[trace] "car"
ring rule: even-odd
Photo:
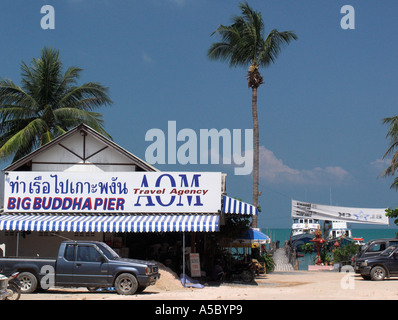
[[[359,272],[364,280],[369,280],[380,281],[394,276],[398,276],[398,245],[394,245],[389,247],[378,255],[364,259],[362,259],[359,261]]]
[[[364,244],[356,255],[355,254],[354,261],[354,268],[356,273],[359,274],[360,272],[360,265],[364,260],[378,255],[389,247],[394,245],[398,245],[398,238],[387,238],[385,239],[376,239],[368,241],[365,245]]]

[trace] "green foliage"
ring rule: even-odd
[[[271,255],[267,253],[263,255],[263,261],[265,262],[266,268],[266,272],[269,273],[273,272],[275,268],[275,263],[272,255]]]
[[[350,261],[353,256],[358,252],[359,248],[360,247],[353,242],[352,242],[345,244],[338,248],[333,252],[333,258],[334,262],[343,262]]]
[[[398,225],[398,208],[394,209],[392,209],[388,208],[387,210],[386,208],[386,216],[390,218],[395,218],[394,221],[395,224]],[[396,234],[398,237],[398,232]]]
[[[383,156],[384,160],[388,155],[392,155],[390,164],[380,175],[384,177],[389,176],[394,176],[398,168],[398,116],[394,116],[392,117],[384,118],[382,123],[390,126],[388,131],[386,137],[390,139],[390,145],[389,147]],[[392,189],[398,190],[398,177],[396,177],[390,187]],[[395,213],[395,217],[397,216]]]
[[[102,115],[92,110],[104,105],[108,105],[112,103],[108,95],[108,89],[95,82],[89,82],[77,87],[77,81],[82,69],[75,67],[69,67],[64,73],[62,63],[59,57],[59,51],[48,48],[44,48],[41,53],[41,57],[31,61],[30,66],[22,61],[21,68],[21,86],[16,85],[11,79],[0,79],[0,158],[6,158],[13,157],[13,162],[49,142],[60,135],[82,123],[84,123],[105,136],[110,137],[104,130]]]
[[[333,259],[333,257],[331,252],[325,252],[325,254],[323,258],[323,261],[326,263],[331,262]]]
[[[261,256],[260,251],[260,250],[256,248],[257,249],[252,249],[252,258],[256,259],[260,262],[264,262],[266,266],[266,272],[269,273],[273,272],[275,268],[276,265],[273,258],[272,254],[266,253],[262,254]]]
[[[217,34],[221,37],[221,41],[212,44],[208,51],[208,58],[216,60],[229,61],[230,67],[239,66],[246,66],[251,64],[255,64],[267,66],[272,63],[274,63],[284,44],[288,44],[292,40],[297,40],[297,35],[292,31],[286,31],[280,32],[274,28],[265,38],[264,29],[264,24],[261,13],[254,10],[246,2],[239,5],[242,15],[233,17],[231,26],[220,25],[211,35]]]
[[[314,250],[313,244],[311,243],[305,243],[300,246],[301,251],[304,253],[312,253]]]

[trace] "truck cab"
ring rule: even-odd
[[[115,287],[116,291],[121,294],[131,294],[135,286],[137,288],[133,291],[142,291],[148,286],[154,284],[159,277],[157,264],[149,261],[122,258],[112,249],[106,244],[102,242],[91,241],[87,242],[79,241],[66,241],[61,244],[57,260],[56,269],[56,284],[60,286],[78,285],[89,287]],[[131,276],[125,275],[124,280],[119,279],[121,274],[127,274]]]

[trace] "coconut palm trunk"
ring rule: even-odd
[[[296,40],[298,36],[292,31],[286,31],[280,32],[274,29],[264,38],[264,24],[261,13],[254,11],[246,2],[238,5],[243,15],[232,17],[233,24],[229,26],[220,25],[211,35],[217,34],[221,36],[222,40],[211,45],[208,51],[208,58],[218,60],[229,61],[230,67],[242,66],[246,66],[250,65],[249,70],[247,75],[248,85],[252,90],[252,108],[253,124],[254,142],[253,165],[253,205],[258,207],[259,185],[259,128],[257,110],[257,89],[263,83],[263,79],[259,71],[259,66],[268,66],[275,61],[283,45],[289,43],[292,39]],[[257,227],[257,216],[253,216],[252,223],[252,227]]]
[[[252,107],[253,125],[254,143],[253,166],[253,204],[256,208],[258,206],[259,184],[259,130],[257,110],[257,87],[252,87]],[[252,224],[251,222],[252,227],[257,228],[257,215],[254,215],[252,219]]]
[[[253,152],[253,195],[252,204],[256,207],[258,207],[259,185],[259,126],[257,108],[257,90],[260,85],[263,84],[263,78],[259,72],[257,63],[254,60],[249,69],[247,77],[248,83],[248,87],[252,89],[252,108],[254,148]],[[257,228],[257,217],[255,214],[252,219],[251,227]]]

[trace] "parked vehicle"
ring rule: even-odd
[[[360,263],[360,268],[359,266],[361,276],[366,280],[373,280],[378,281],[383,280],[392,276],[398,276],[398,246],[391,246],[378,255],[367,259],[363,259]]]
[[[7,285],[8,297],[5,299],[8,300],[19,300],[21,295],[21,284],[18,279],[19,272],[15,272],[8,277],[8,287]]]
[[[8,278],[5,276],[0,274],[0,300],[5,300],[8,296],[9,292],[8,294],[7,288],[8,282]]]
[[[252,262],[248,263],[238,263],[231,267],[232,268],[227,268],[225,274],[225,279],[231,281],[242,281],[248,283],[253,282],[255,277],[254,270],[254,266]]]
[[[0,274],[0,300],[19,300],[19,299],[21,295],[21,291],[19,285],[19,281],[17,280],[18,272],[12,274],[12,275],[8,277],[2,274]]]
[[[394,245],[398,245],[398,238],[393,238],[389,239],[377,239],[369,241],[363,246],[361,248],[358,253],[354,256],[354,262],[353,260],[355,272],[359,274],[360,272],[360,265],[365,259],[373,257],[378,255],[390,246]]]
[[[6,289],[7,291],[7,295],[4,300],[19,300],[19,299],[21,295],[21,284],[18,279],[19,272],[14,272],[8,277],[7,278],[7,285]],[[3,266],[1,269],[0,267],[0,273],[2,274],[4,270]]]
[[[4,266],[4,273],[9,274],[15,272],[20,272],[18,278],[21,283],[21,289],[22,293],[29,293],[34,292],[40,285],[44,290],[53,287],[87,287],[91,289],[98,288],[114,287],[117,293],[124,295],[129,295],[142,291],[148,286],[155,284],[157,280],[160,276],[158,272],[159,269],[156,263],[142,260],[128,259],[121,258],[118,254],[105,243],[96,241],[65,241],[60,244],[59,252],[56,259],[32,258],[0,258],[0,266]]]

